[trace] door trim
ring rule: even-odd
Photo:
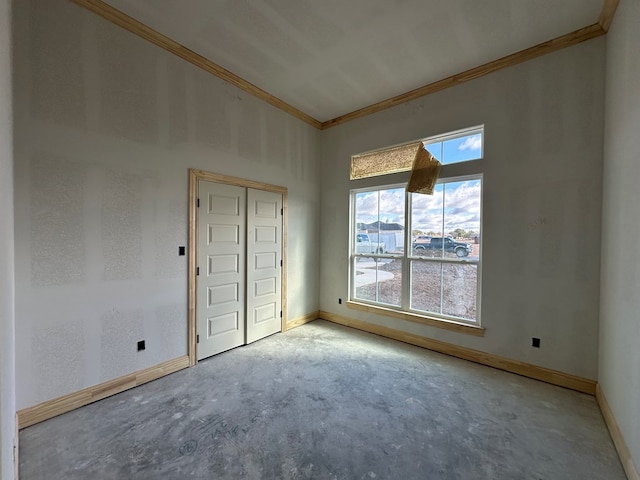
[[[202,180],[272,192],[281,194],[283,211],[282,220],[282,264],[281,281],[282,285],[281,292],[282,297],[281,302],[282,307],[281,331],[285,332],[287,323],[287,275],[287,188],[256,181],[194,169],[189,169],[189,212],[188,217],[189,221],[188,266],[188,349],[189,365],[194,366],[197,362],[197,345],[196,341],[197,329],[196,315],[197,295],[197,281],[196,277],[198,233],[197,228],[197,201],[198,181]]]

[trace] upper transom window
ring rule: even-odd
[[[480,159],[483,157],[483,147],[484,127],[480,126],[430,137],[409,143],[355,155],[351,157],[350,180],[384,175],[412,170],[418,149],[424,148],[444,165]]]

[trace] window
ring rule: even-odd
[[[408,171],[412,169],[417,149],[422,146],[444,165],[480,159],[483,155],[483,146],[484,128],[480,126],[427,138],[422,140],[364,153],[351,156],[350,180]]]
[[[481,266],[481,228],[482,174],[476,173],[462,177],[440,179],[435,187],[433,195],[407,192],[404,184],[378,186],[351,190],[351,239],[350,298],[353,302],[382,307],[423,317],[479,325],[479,309]],[[454,163],[482,157],[482,131],[466,131],[462,134],[452,134],[424,142],[428,151],[445,162]]]

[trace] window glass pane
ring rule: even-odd
[[[367,254],[402,253],[405,218],[404,208],[405,204],[405,188],[394,188],[370,192],[360,192],[355,195],[355,213],[356,229],[354,241],[355,249],[354,253]]]
[[[481,180],[476,179],[466,181],[446,183],[444,193],[443,211],[444,225],[443,230],[445,235],[444,239],[439,240],[443,245],[444,256],[448,258],[466,258],[479,260],[480,213],[481,201]]]
[[[375,267],[375,260],[371,258],[354,257],[353,260],[354,283],[355,285],[354,290],[356,299],[366,300],[375,302],[377,299],[377,271]]]
[[[438,240],[432,242],[433,238],[441,238],[443,230],[443,216],[444,186],[441,184],[437,184],[434,189],[434,194],[430,195],[415,193],[411,193],[412,223],[412,254],[416,256],[442,257],[443,253],[442,244],[441,240],[438,248]]]
[[[482,135],[478,133],[444,141],[442,144],[442,164],[448,164],[455,163],[482,158]]]
[[[354,257],[355,287],[355,298],[360,299],[396,306],[401,306],[402,290],[402,261],[399,259],[379,259],[364,257]]]
[[[427,312],[440,313],[441,309],[442,263],[438,262],[427,262],[413,261],[411,267],[411,308],[415,310],[419,310]]]
[[[473,264],[465,264],[445,263],[443,266],[443,298],[442,313],[470,320],[476,320],[477,290],[477,265]]]

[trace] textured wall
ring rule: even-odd
[[[602,255],[599,382],[632,454],[636,467],[640,470],[640,349],[637,344],[640,337],[640,296],[640,252],[636,244],[640,236],[640,219],[637,208],[640,203],[638,184],[640,177],[640,157],[638,153],[638,132],[640,128],[640,57],[637,52],[640,41],[640,3],[634,0],[621,0],[607,39],[606,114]]]
[[[492,74],[464,84],[325,131],[322,140],[322,259],[320,304],[323,310],[593,379],[597,373],[600,228],[605,39],[596,39]],[[482,319],[487,334],[480,338],[348,309],[336,299],[348,296],[348,255],[349,189],[371,182],[365,180],[349,182],[349,155],[481,124],[485,125],[483,232]],[[529,345],[533,336],[542,338],[542,348],[534,349]],[[407,179],[398,174],[390,182]]]
[[[14,225],[13,202],[13,153],[11,51],[11,0],[0,0],[0,479],[13,479],[13,444],[15,429],[16,394],[15,389],[15,352],[14,335],[15,329],[14,302]]]
[[[183,355],[187,353],[187,257],[178,257],[178,245],[187,245],[188,175],[189,167],[285,186],[289,189],[288,274],[289,319],[296,318],[318,309],[319,273],[319,195],[318,172],[319,132],[310,127],[65,0],[29,0],[16,2],[15,38],[16,48],[16,267],[17,371],[21,379],[16,396],[19,409]],[[135,344],[144,337],[147,350],[137,353]]]

